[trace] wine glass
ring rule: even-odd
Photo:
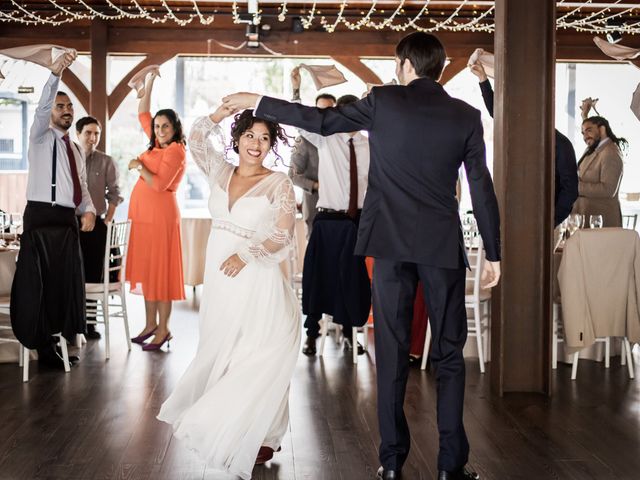
[[[576,224],[578,229],[580,229],[584,228],[585,224],[585,215],[581,214],[575,214],[576,220]]]
[[[8,215],[0,210],[0,247],[4,247],[6,245],[5,238],[5,226],[7,225],[8,221]]]
[[[473,242],[477,234],[477,226],[475,218],[472,214],[465,214],[462,219],[463,238],[467,247],[473,246]]]
[[[591,229],[598,228],[602,228],[603,226],[603,219],[602,215],[590,215],[590,219],[589,220]]]
[[[578,230],[579,226],[578,221],[577,214],[571,214],[567,219],[567,227],[569,234],[569,236],[571,236]]]
[[[567,232],[568,226],[568,219],[565,219],[558,225],[557,230],[557,236],[555,244],[554,250],[556,250],[563,247],[565,242],[565,237]]]
[[[10,232],[12,232],[14,236],[13,244],[18,244],[18,232],[23,223],[23,218],[21,213],[11,213],[9,216],[9,220]]]

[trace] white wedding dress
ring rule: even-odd
[[[195,161],[208,177],[211,188],[209,207],[212,218],[212,229],[207,246],[205,276],[200,310],[199,341],[196,355],[170,396],[161,407],[158,419],[173,425],[175,436],[186,442],[187,447],[198,452],[210,467],[228,472],[249,480],[259,448],[264,445],[277,450],[288,426],[288,391],[298,354],[300,341],[300,318],[298,302],[279,265],[288,257],[294,231],[296,206],[292,183],[284,173],[272,173],[263,179],[229,207],[228,186],[235,167],[225,160],[223,135],[220,128],[206,116],[196,121],[191,131],[188,144]],[[236,252],[247,264],[236,277],[226,277],[219,268],[221,264]],[[211,132],[218,138],[215,147],[210,138]]]

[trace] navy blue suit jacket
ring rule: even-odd
[[[569,139],[556,129],[555,132],[555,203],[554,226],[558,225],[569,215],[578,196],[578,179],[576,158],[574,149]],[[494,94],[489,80],[480,83],[482,95],[489,114],[493,117]]]
[[[457,201],[455,194],[459,168],[464,163],[469,183],[474,212],[485,247],[487,259],[493,261],[500,260],[500,238],[498,206],[490,174],[487,168],[480,112],[462,101],[449,96],[439,84],[427,78],[420,78],[405,86],[390,86],[376,87],[362,100],[340,107],[320,109],[266,97],[262,98],[255,114],[259,118],[291,125],[326,136],[339,132],[368,131],[371,156],[367,192],[360,221],[355,254],[446,268],[459,268],[464,254]]]

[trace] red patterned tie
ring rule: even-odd
[[[68,157],[71,175],[73,183],[73,201],[76,207],[80,205],[82,198],[81,188],[75,159],[68,134],[66,134],[62,137],[66,147],[67,155]]]
[[[347,212],[348,216],[352,218],[356,218],[358,207],[358,187],[357,166],[355,148],[353,142],[353,138],[350,138],[348,142],[349,143],[350,159],[350,185],[349,204]]]

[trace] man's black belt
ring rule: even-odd
[[[75,208],[62,206],[58,204],[53,204],[49,202],[45,202],[35,201],[31,200],[27,201],[27,206],[39,208],[43,208],[45,207],[49,208],[53,208],[61,210],[69,210],[75,212]]]
[[[345,214],[348,212],[345,210],[336,210],[322,207],[318,207],[317,210],[318,212],[325,213],[338,213]]]

